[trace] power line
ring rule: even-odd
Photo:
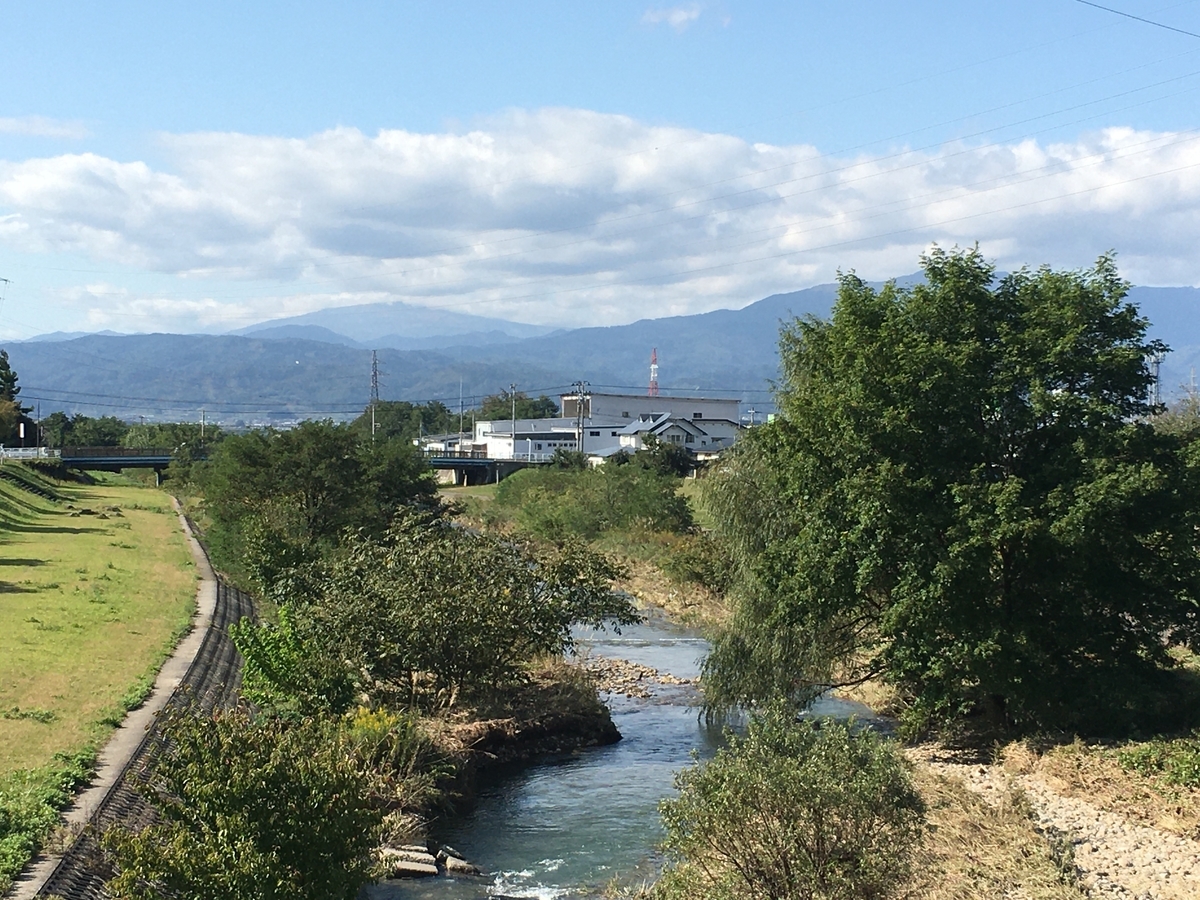
[[[1200,33],[1193,32],[1119,10],[1086,0],[1075,0],[1079,3],[1120,16],[1191,37],[1200,38]]]

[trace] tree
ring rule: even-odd
[[[397,439],[408,441],[430,434],[449,433],[458,429],[459,419],[457,414],[452,412],[441,402],[433,401],[423,404],[416,404],[406,401],[380,401],[375,408],[375,439]],[[370,406],[352,424],[353,429],[370,436],[372,419]]]
[[[142,790],[158,812],[159,820],[136,834],[117,829],[107,832],[103,843],[115,856],[120,873],[105,888],[116,900],[153,900],[165,896],[187,900],[206,900],[217,897],[266,900],[283,897],[317,900],[353,899],[367,879],[382,814],[369,803],[370,781],[334,725],[313,720],[294,723],[251,715],[242,709],[206,716],[187,710],[168,714],[162,737],[163,753]]]
[[[20,389],[16,372],[11,368],[7,351],[0,348],[0,444],[13,442],[17,439],[20,424],[26,423],[26,435],[33,436],[32,427],[34,423],[25,416],[32,408],[23,407],[18,399]]]
[[[377,704],[440,708],[453,706],[462,692],[494,691],[522,678],[525,663],[543,654],[560,654],[572,644],[571,626],[579,621],[597,626],[610,620],[626,624],[640,619],[626,597],[610,590],[621,569],[576,541],[552,550],[535,551],[512,541],[469,532],[443,520],[403,512],[383,539],[349,538],[337,556],[278,580],[277,597],[293,604],[277,626],[244,626],[234,635],[246,658],[250,687],[277,707],[293,707],[306,711],[345,700],[325,660],[337,660],[356,681],[356,689]],[[297,664],[313,670],[297,675]]]
[[[657,435],[647,434],[644,441],[644,447],[636,452],[633,457],[634,462],[665,475],[685,477],[696,468],[696,461],[692,454],[682,445],[658,439]]]
[[[359,529],[378,536],[385,531],[393,515],[404,505],[440,508],[433,474],[412,445],[399,439],[374,441],[353,427],[325,421],[306,421],[287,431],[263,430],[228,437],[214,449],[207,462],[198,468],[197,475],[212,524],[209,533],[212,548],[222,564],[249,575],[265,589],[279,572],[338,544],[345,532]]]
[[[1148,356],[1166,348],[1145,338],[1147,323],[1125,299],[1127,289],[1109,256],[1087,271],[1023,270],[999,280],[977,251],[934,250],[922,260],[927,284],[874,290],[853,275],[843,276],[831,320],[804,319],[785,327],[781,339],[780,418],[752,432],[711,481],[707,499],[741,567],[745,596],[707,663],[706,694],[715,706],[784,695],[802,703],[829,685],[882,677],[901,688],[913,723],[938,723],[981,711],[998,724],[1070,726],[1136,703],[1170,663],[1168,643],[1195,640],[1200,583],[1197,549],[1200,472],[1177,438],[1147,424]]]
[[[899,892],[910,869],[911,855],[924,830],[924,805],[895,746],[868,730],[856,731],[843,722],[797,723],[791,715],[778,710],[752,719],[745,737],[729,735],[729,744],[710,761],[677,774],[678,797],[663,801],[661,811],[667,834],[665,848],[671,862],[657,893],[664,898],[772,900],[882,900]]]
[[[18,377],[16,373],[11,367],[6,349],[0,349],[0,401],[16,402],[21,389],[18,384]]]
[[[521,392],[510,393],[502,390],[499,394],[487,396],[482,403],[477,417],[483,420],[507,420],[513,417],[513,403],[515,398],[515,418],[520,419],[531,419],[550,418],[558,415],[559,410],[556,402],[544,394],[533,400]]]

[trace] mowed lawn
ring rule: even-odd
[[[0,774],[51,764],[55,751],[75,751],[101,739],[119,718],[132,697],[139,696],[189,620],[194,607],[196,570],[167,494],[154,488],[111,484],[54,486],[66,502],[47,501],[5,482],[0,482]],[[98,513],[73,515],[68,505]]]

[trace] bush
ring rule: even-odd
[[[114,856],[120,872],[106,887],[115,900],[155,900],[162,896],[191,900],[225,897],[253,900],[282,897],[317,900],[353,899],[368,878],[381,815],[369,801],[370,781],[334,725],[310,720],[294,725],[277,719],[255,720],[244,709],[204,717],[188,711],[169,714],[164,730],[164,752],[143,791],[158,811],[160,820],[136,835],[116,828],[105,834],[104,845]]]
[[[1122,751],[1117,755],[1123,769],[1131,770],[1143,775],[1163,777],[1168,783],[1191,787],[1200,786],[1200,739],[1192,738],[1169,741],[1150,741]]]
[[[592,539],[609,530],[635,529],[683,533],[694,526],[687,500],[678,494],[679,481],[676,477],[637,465],[606,465],[584,471],[556,468],[526,469],[507,478],[499,485],[494,502],[500,507],[514,510],[518,528],[546,540],[561,540],[569,536]]]
[[[665,574],[676,582],[699,584],[719,594],[727,593],[731,585],[734,572],[734,564],[728,549],[720,539],[711,535],[702,533],[681,536],[671,548],[671,552],[662,559],[661,568]]]
[[[841,723],[798,724],[785,713],[777,711],[752,720],[745,737],[736,737],[709,762],[684,771],[675,778],[680,796],[662,802],[661,810],[667,833],[665,848],[671,861],[656,893],[663,898],[687,897],[691,900],[849,900],[853,898],[886,898],[896,893],[909,873],[911,853],[923,832],[924,806],[911,781],[906,765],[890,741]]]
[[[330,700],[344,701],[348,695],[331,689],[341,684],[324,661],[342,661],[342,671],[354,678],[354,689],[381,705],[451,708],[463,690],[479,693],[506,687],[523,678],[526,663],[544,653],[562,653],[571,643],[570,625],[580,621],[598,625],[611,618],[626,624],[639,618],[627,598],[615,594],[609,585],[622,571],[601,555],[572,542],[555,549],[537,553],[507,540],[476,534],[418,514],[403,514],[384,538],[352,537],[337,558],[279,580],[278,597],[294,604],[279,626],[242,626],[234,637],[246,658],[251,688],[281,707],[290,696],[301,710],[339,712]]]

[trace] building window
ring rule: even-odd
[[[536,445],[536,449],[538,450],[542,450],[543,449],[543,445],[541,443],[537,443]]]
[[[700,412],[694,412],[693,415],[693,419],[695,420],[702,419],[702,413]]]
[[[599,437],[600,435],[600,431],[589,431],[589,435],[593,437]]]
[[[614,437],[618,436],[618,432],[616,431],[612,431],[610,435]]]
[[[685,443],[694,443],[694,436],[688,433],[685,437]]]
[[[627,419],[631,417],[629,411],[625,411],[621,413],[622,417]]]

